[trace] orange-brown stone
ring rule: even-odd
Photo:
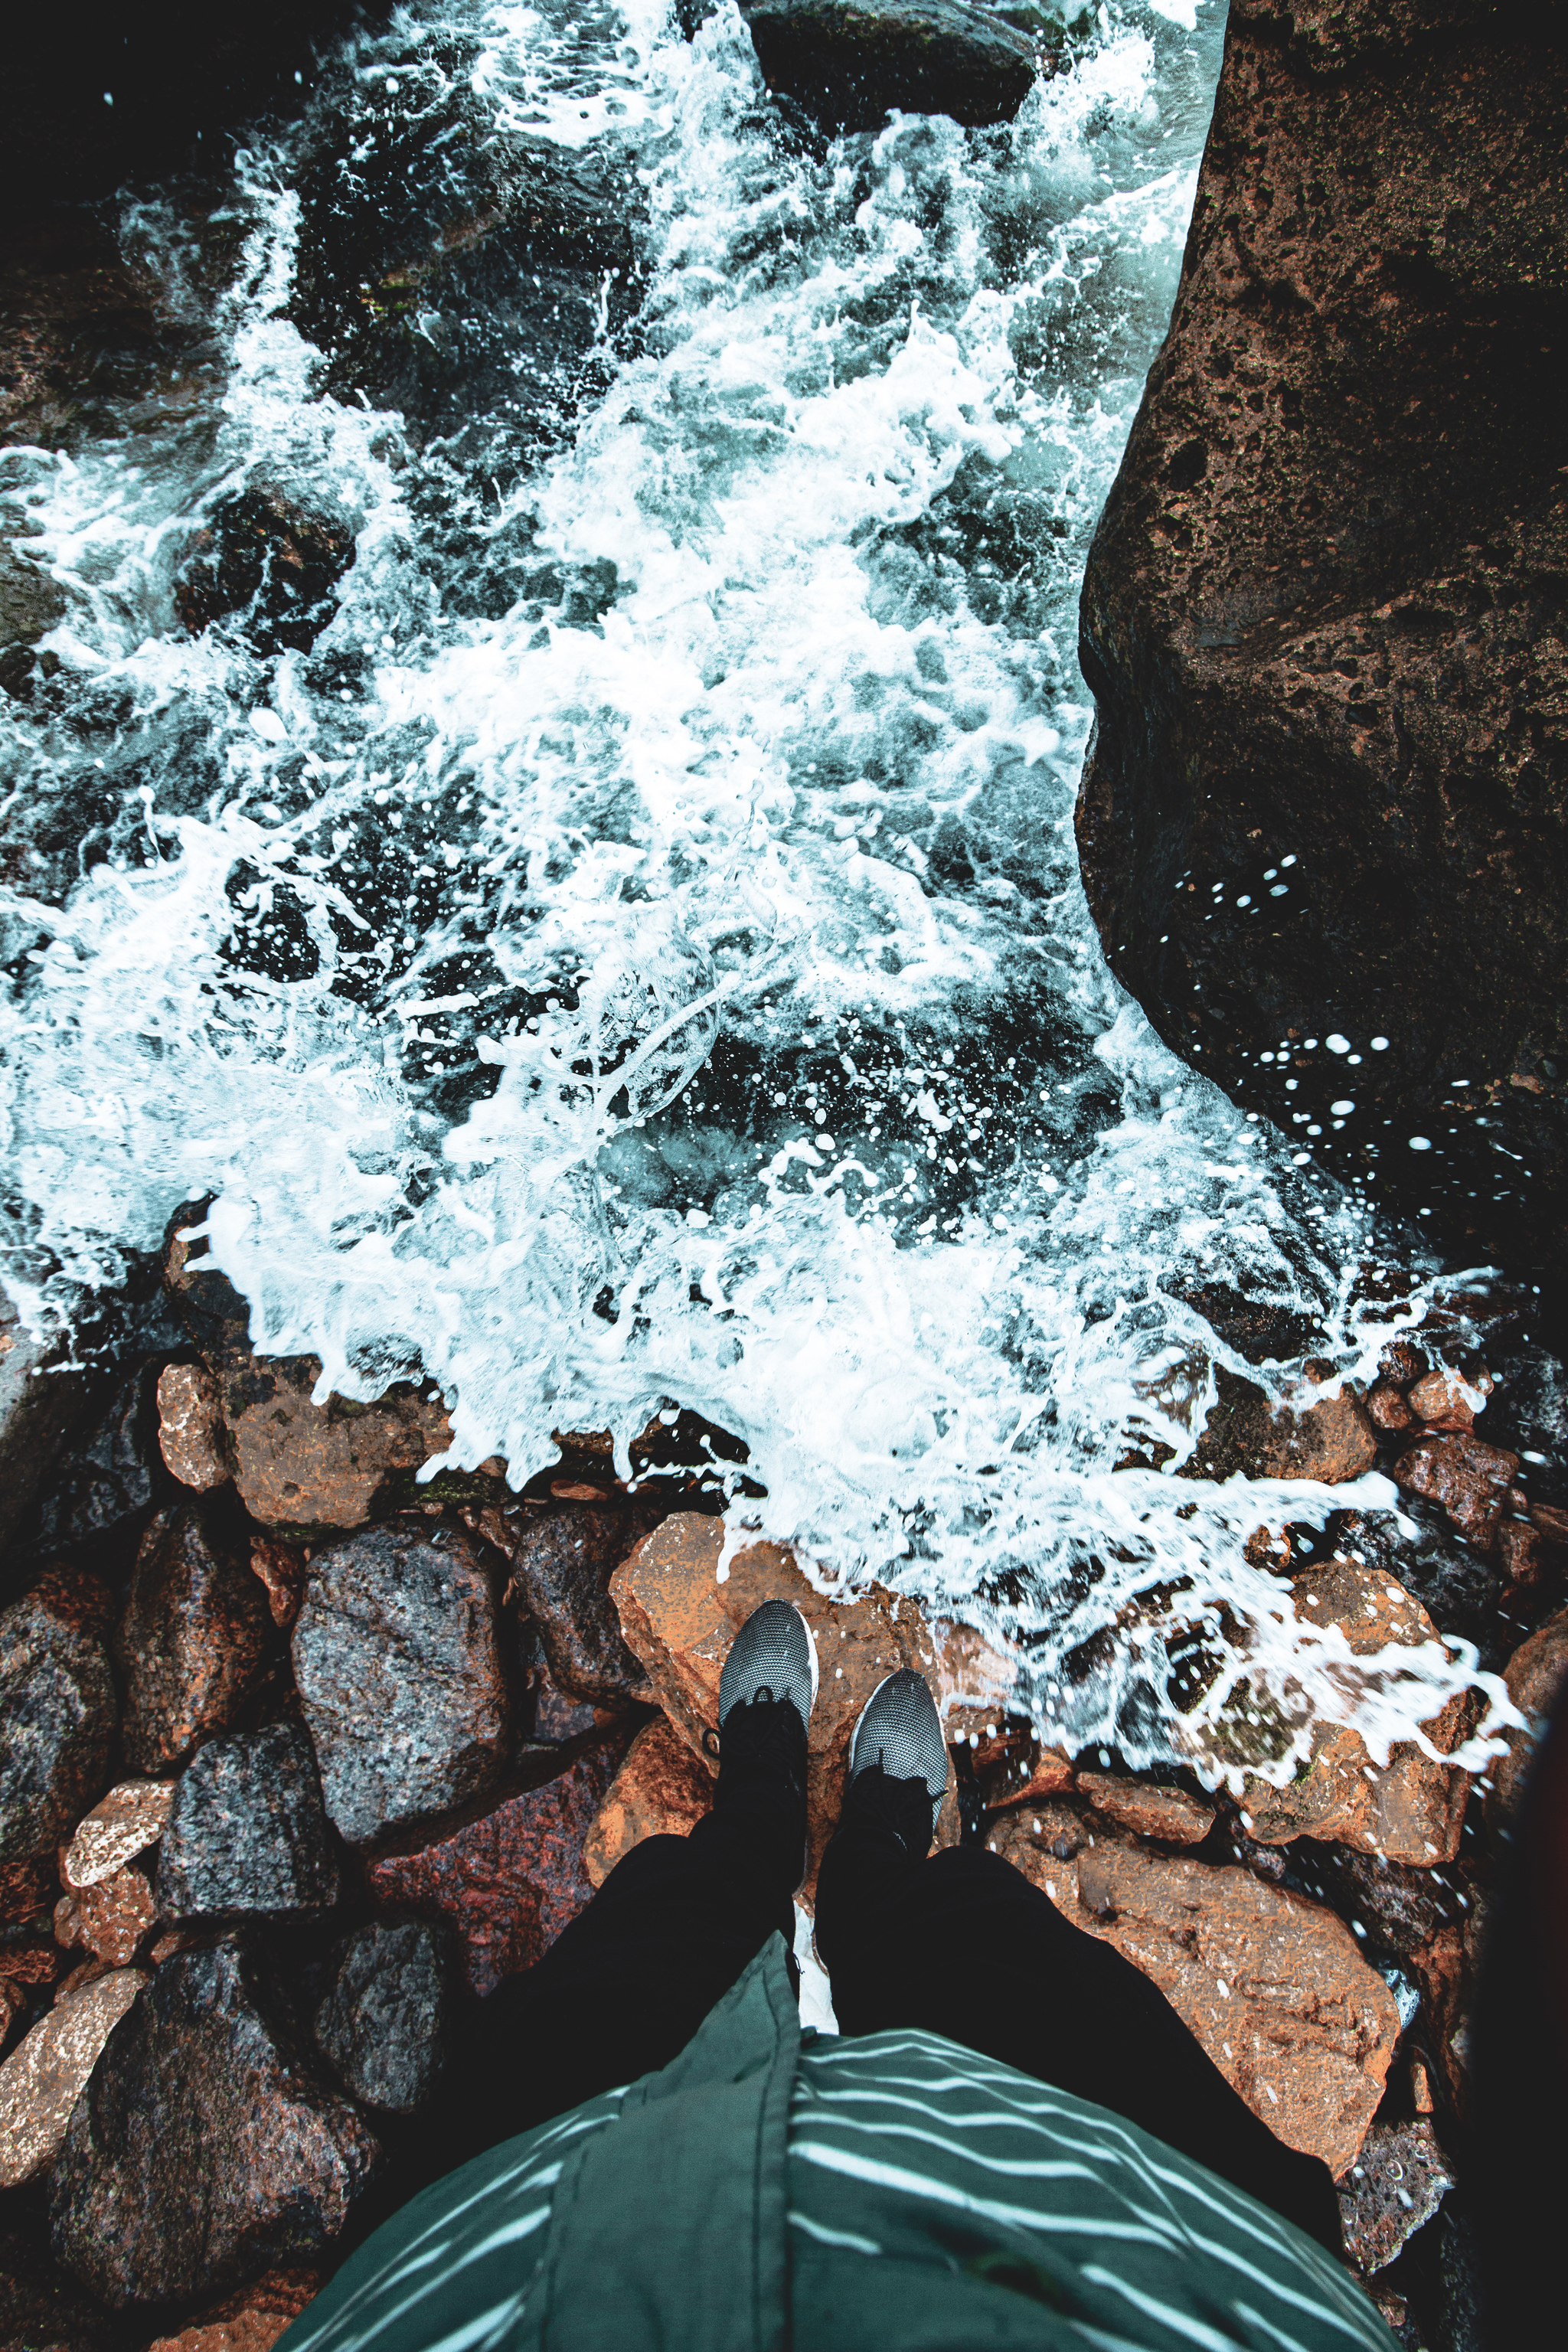
[[[685,1835],[711,1808],[714,1783],[710,1769],[662,1714],[638,1734],[608,1791],[584,1850],[584,1864],[593,1885],[599,1886],[624,1855],[648,1837],[662,1834]]]
[[[126,1865],[79,1890],[68,1891],[54,1908],[55,1939],[65,1948],[77,1947],[119,1969],[128,1966],[142,1938],[156,1921],[157,1912],[152,1887],[140,1872]]]
[[[1120,1827],[1140,1836],[1184,1846],[1199,1843],[1214,1824],[1214,1809],[1184,1791],[1092,1771],[1079,1771],[1076,1777],[1076,1790],[1089,1804]]]
[[[280,2336],[320,2291],[324,2280],[322,2273],[307,2267],[275,2270],[187,2322],[178,2332],[158,2337],[146,2347],[146,2352],[268,2352]]]
[[[1491,1760],[1487,1776],[1492,1784],[1483,1798],[1488,1836],[1494,1848],[1507,1844],[1537,1744],[1568,1674],[1568,1607],[1555,1612],[1514,1652],[1503,1673],[1510,1699],[1525,1719],[1525,1727],[1505,1731],[1506,1751]]]

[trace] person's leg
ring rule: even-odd
[[[785,1604],[768,1604],[737,1635],[721,1688],[720,1770],[712,1811],[687,1835],[649,1838],[631,1851],[534,1967],[505,1980],[469,2014],[439,2123],[439,2169],[671,2061],[775,1930],[793,1944],[794,1895],[802,1879],[805,1840],[805,1720],[812,1705],[815,1665],[805,1622]]]
[[[976,1846],[954,1848],[928,1858],[920,1844],[923,1795],[874,1769],[852,1779],[842,1821],[824,1859],[817,1889],[816,1936],[842,2032],[857,2035],[896,2027],[926,2029],[1119,2114],[1271,2207],[1337,2254],[1341,2247],[1337,2200],[1327,2167],[1283,2146],[1234,2091],[1155,1986],[1110,1946],[1074,1926],[1008,1862]]]

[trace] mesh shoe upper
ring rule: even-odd
[[[930,1832],[934,1835],[935,1821],[946,1789],[949,1759],[939,1714],[923,1675],[905,1668],[887,1677],[877,1688],[860,1716],[851,1744],[848,1778],[851,1791],[858,1776],[877,1767],[891,1782],[922,1781],[930,1802]]]
[[[817,1680],[816,1643],[805,1618],[791,1602],[773,1599],[755,1610],[737,1633],[721,1671],[719,1714],[721,1729],[732,1707],[765,1693],[774,1700],[793,1700],[804,1727],[809,1720],[815,1702]]]

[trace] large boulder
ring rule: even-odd
[[[1331,1911],[1285,1889],[1267,1885],[1245,1867],[1208,1865],[1187,1856],[1163,1856],[1097,1830],[1092,1844],[1062,1833],[1063,1824],[1023,1809],[1002,1815],[992,1830],[992,1844],[1041,1888],[1072,1924],[1108,1941],[1151,1979],[1250,2108],[1289,2146],[1323,2159],[1339,2179],[1357,2158],[1378,2105],[1400,2031],[1399,2011],[1385,1982],[1361,1957],[1352,1933]]]
[[[939,1647],[918,1605],[872,1583],[854,1602],[837,1602],[816,1591],[787,1552],[765,1542],[739,1551],[719,1580],[725,1530],[720,1520],[696,1513],[676,1513],[660,1524],[615,1572],[610,1589],[626,1640],[644,1664],[664,1710],[699,1759],[706,1756],[705,1736],[717,1727],[720,1677],[733,1635],[764,1600],[783,1597],[805,1615],[817,1643],[820,1689],[808,1729],[807,1801],[810,1861],[805,1890],[809,1898],[822,1853],[840,1812],[849,1743],[858,1717],[880,1680],[901,1667],[924,1673],[939,1699],[946,1695]],[[956,1835],[951,1802],[938,1835],[942,1844]]]
[[[1326,1166],[1444,1233],[1467,1256],[1568,1267],[1568,415],[1560,386],[1568,270],[1568,44],[1560,15],[1480,0],[1345,0],[1342,6],[1232,0],[1223,69],[1173,315],[1092,547],[1082,596],[1081,656],[1099,714],[1077,819],[1085,887],[1113,969],[1171,1045]]]
[[[112,1674],[105,1643],[110,1596],[97,1580],[59,1569],[47,1571],[30,1593],[0,1614],[0,1715],[5,1729],[0,1750],[0,1853],[8,1862],[47,1853],[65,1837],[104,1787],[118,1714]]]
[[[479,1546],[451,1525],[401,1524],[363,1532],[316,1555],[290,1641],[295,1676],[320,1767],[327,1813],[351,1843],[370,1843],[395,1825],[441,1813],[493,1788],[508,1758],[509,1703],[499,1640],[497,1575]]]
[[[531,1769],[552,1776],[528,1787],[512,1784],[485,1803],[467,1807],[456,1819],[400,1835],[365,1868],[372,1900],[389,1910],[445,1921],[456,1932],[465,1983],[471,1993],[483,1997],[506,1977],[534,1963],[595,1891],[584,1864],[584,1850],[631,1734],[624,1723],[599,1730],[555,1752],[531,1759]]]
[[[438,2087],[451,2053],[456,2029],[455,1938],[441,1922],[378,1920],[362,1927],[337,1949],[332,1985],[314,2013],[313,2030],[317,2043],[352,2095],[374,2108],[409,2114],[426,2104]]]
[[[189,1758],[202,1740],[236,1724],[266,1664],[275,1639],[264,1589],[250,1570],[247,1549],[210,1507],[193,1502],[157,1515],[143,1538],[115,1638],[115,1654],[127,1689],[122,1737],[126,1761],[137,1773],[151,1774]]]
[[[285,1721],[251,1733],[214,1739],[203,1747],[181,1778],[160,1852],[156,1884],[159,1907],[165,1917],[268,1916],[314,1913],[331,1906],[339,1893],[340,1868],[323,1809],[316,1762],[310,1739],[300,1723]]]
[[[1034,85],[1037,68],[1035,44],[997,12],[957,0],[746,0],[742,8],[767,86],[798,100],[823,126],[837,131],[879,130],[890,110],[947,115],[963,123],[983,126],[1013,119]]]
[[[100,2299],[113,2307],[170,2302],[219,2291],[270,2263],[327,2246],[341,2233],[377,2168],[380,2147],[367,2123],[280,2028],[243,1948],[232,1941],[178,1954],[162,1967],[109,2045],[76,2107],[49,2179],[49,2222],[55,2254]]]

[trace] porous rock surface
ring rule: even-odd
[[[685,1835],[711,1809],[714,1785],[712,1771],[662,1714],[637,1736],[608,1790],[584,1849],[584,1863],[588,1878],[596,1888],[632,1848],[652,1835]]]
[[[97,1580],[58,1570],[47,1572],[32,1591],[0,1614],[0,1715],[5,1728],[0,1749],[0,1853],[9,1862],[45,1853],[65,1837],[104,1786],[118,1713],[112,1674],[102,1634],[107,1629],[109,1595]]]
[[[1014,117],[1036,81],[1035,45],[999,15],[960,0],[748,0],[742,10],[769,89],[794,96],[823,125],[837,131],[879,130],[892,107],[911,113],[945,114],[964,124],[991,124]]]
[[[1387,1985],[1362,1958],[1350,1931],[1331,1911],[1237,1866],[1214,1867],[1186,1856],[1163,1856],[1096,1829],[1095,1843],[1062,1855],[1026,1809],[1003,1815],[993,1833],[994,1846],[1045,1892],[1072,1924],[1111,1943],[1157,1986],[1247,2105],[1288,2146],[1323,2158],[1337,2179],[1353,2164],[1376,2110],[1400,2030],[1399,2012]]]
[[[1363,2275],[1371,2276],[1392,2262],[1410,2237],[1434,2217],[1455,2179],[1429,2121],[1421,2119],[1395,2125],[1375,2125],[1368,2135],[1357,2161],[1340,2186],[1340,2205],[1345,2252]]]
[[[1469,1256],[1568,1267],[1568,1000],[1563,813],[1568,801],[1567,420],[1561,383],[1568,268],[1568,42],[1559,13],[1470,0],[1232,0],[1222,73],[1173,314],[1088,561],[1080,646],[1099,718],[1077,816],[1084,887],[1113,969],[1174,1049],[1342,1174],[1409,1214],[1425,1209]]]
[[[49,2179],[49,2221],[55,2253],[91,2292],[115,2309],[215,2294],[271,2263],[323,2248],[340,2234],[374,2175],[381,2151],[370,2126],[269,2018],[255,1971],[239,1945],[227,1941],[176,1955],[161,1968],[102,2058],[74,2111]]]
[[[1313,1729],[1310,1759],[1304,1772],[1281,1789],[1254,1778],[1245,1787],[1249,1834],[1260,1843],[1284,1843],[1302,1835],[1337,1843],[1398,1863],[1427,1867],[1456,1859],[1470,1784],[1464,1770],[1430,1759],[1413,1740],[1394,1742],[1385,1764],[1375,1766],[1359,1734],[1342,1725],[1321,1721]],[[1291,1580],[1295,1615],[1303,1623],[1340,1629],[1352,1655],[1437,1643],[1436,1630],[1422,1606],[1384,1571],[1337,1556],[1320,1567],[1305,1569]],[[1461,1692],[1422,1727],[1441,1755],[1461,1744],[1476,1712],[1471,1696]]]
[[[724,1581],[717,1580],[724,1534],[721,1523],[699,1513],[676,1513],[662,1522],[616,1570],[610,1587],[626,1640],[644,1664],[665,1712],[700,1759],[705,1732],[717,1727],[720,1674],[735,1633],[755,1608],[769,1598],[784,1598],[803,1612],[818,1644],[819,1688],[808,1731],[807,1801],[810,1860],[805,1894],[809,1901],[820,1858],[839,1813],[850,1738],[860,1712],[881,1679],[902,1667],[924,1673],[940,1702],[943,1674],[932,1633],[918,1606],[872,1583],[855,1602],[837,1602],[816,1592],[788,1554],[771,1543],[749,1546],[730,1561]],[[949,1843],[957,1832],[951,1820],[939,1830],[939,1843]]]
[[[440,1922],[378,1920],[361,1927],[337,1949],[332,1986],[314,2014],[314,2039],[351,2095],[374,2108],[409,2114],[424,2105],[437,2088],[448,2060],[456,2029],[454,1937]]]
[[[162,1837],[174,1802],[175,1783],[171,1780],[141,1780],[118,1782],[78,1824],[61,1863],[61,1875],[68,1888],[81,1890],[110,1875]]]
[[[197,2315],[174,2333],[156,2337],[145,2352],[267,2352],[320,2291],[325,2280],[322,2271],[303,2265],[290,2265],[273,2270]]]
[[[372,1900],[387,1908],[447,1921],[457,1934],[464,1979],[470,1994],[484,1996],[507,1976],[532,1964],[591,1898],[595,1888],[584,1864],[584,1849],[628,1741],[629,1727],[614,1724],[534,1762],[552,1776],[425,1832],[408,1832],[366,1865],[365,1879]]]
[[[1079,1771],[1074,1781],[1078,1795],[1120,1827],[1137,1835],[1184,1846],[1198,1844],[1214,1826],[1214,1808],[1182,1790],[1091,1771]]]
[[[364,1531],[317,1554],[290,1642],[295,1677],[318,1761],[328,1815],[350,1843],[367,1843],[395,1825],[458,1806],[495,1784],[506,1758],[509,1727],[508,1700],[498,1639],[496,1575],[479,1548],[459,1528],[403,1524]]]
[[[68,1891],[55,1906],[53,1921],[55,1939],[63,1948],[80,1948],[92,1958],[123,1969],[133,1959],[139,1944],[156,1921],[158,1911],[153,1890],[144,1873],[128,1865],[98,1879],[84,1891]]]
[[[135,1772],[150,1774],[185,1759],[204,1738],[234,1724],[260,1675],[272,1644],[272,1628],[264,1593],[249,1570],[247,1553],[205,1507],[192,1502],[157,1515],[143,1538],[115,1638],[115,1657],[127,1690],[122,1741],[126,1761]]]
[[[156,1882],[159,1908],[164,1917],[186,1920],[214,1916],[260,1916],[314,1912],[331,1906],[338,1895],[341,1873],[323,1808],[314,1752],[302,1725],[286,1720],[258,1731],[213,1739],[200,1750],[180,1780],[160,1850]]]

